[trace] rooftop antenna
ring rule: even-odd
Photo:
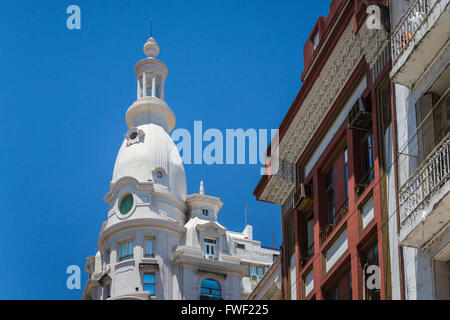
[[[150,29],[151,33],[151,38],[153,34],[152,33],[152,18],[150,19],[151,25],[151,31]]]

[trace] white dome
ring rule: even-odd
[[[126,113],[126,123],[129,129],[116,159],[113,175],[113,183],[124,177],[131,177],[141,182],[153,182],[155,191],[170,194],[177,197],[182,201],[186,201],[186,178],[183,163],[178,151],[169,133],[173,130],[176,121],[174,113],[164,100],[164,81],[167,74],[167,67],[155,57],[159,52],[159,47],[154,39],[150,38],[144,46],[144,50],[149,57],[142,60],[136,64],[135,71],[138,82],[137,99],[128,109]]]
[[[113,182],[123,177],[129,176],[134,178],[141,182],[153,181],[155,184],[155,190],[169,193],[185,201],[186,197],[186,178],[183,163],[178,151],[172,139],[166,131],[160,126],[151,122],[150,124],[141,125],[136,128],[131,128],[119,151],[115,164],[113,176]],[[134,131],[140,132],[134,140],[130,139],[130,133]],[[162,170],[162,175],[158,174]]]

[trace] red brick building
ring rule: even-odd
[[[391,84],[389,73],[391,66],[389,35],[389,16],[385,1],[379,1],[381,27],[372,29],[368,18],[366,2],[357,0],[332,0],[328,17],[319,18],[304,46],[304,69],[301,76],[303,84],[279,128],[279,171],[273,175],[263,176],[254,192],[258,200],[279,204],[282,209],[283,240],[282,257],[283,289],[285,299],[391,299],[391,257],[398,254],[398,250],[390,250],[388,225],[388,198],[394,196],[388,192],[387,181],[393,147],[393,139],[389,137],[392,129]]]

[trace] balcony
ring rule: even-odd
[[[235,248],[235,253],[248,259],[252,259],[261,260],[267,262],[272,262],[273,260],[273,253],[269,253],[260,251],[252,250],[245,249]]]
[[[433,108],[418,130],[417,136],[421,137],[422,131],[435,132],[437,144],[427,155],[399,190],[400,210],[400,222],[401,228],[399,238],[402,245],[421,248],[427,244],[447,226],[450,220],[450,125],[450,88]],[[421,143],[419,139],[419,148]],[[425,145],[422,149],[426,149]]]
[[[301,260],[302,266],[306,265],[310,259],[314,256],[314,243],[312,243],[306,250],[303,254]]]
[[[320,243],[323,244],[329,236],[336,228],[344,218],[348,212],[348,199],[336,212],[334,216],[330,217],[326,225],[323,226],[320,233],[319,237],[320,239]]]
[[[405,86],[411,88],[415,85],[428,68],[448,46],[449,33],[448,22],[450,19],[449,0],[417,0],[412,2],[405,13],[396,26],[391,37],[393,66],[391,73],[391,77],[394,82]]]

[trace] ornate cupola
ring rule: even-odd
[[[171,109],[164,101],[165,82],[168,72],[166,65],[161,61],[157,59],[160,49],[155,39],[151,36],[144,45],[143,50],[147,57],[139,61],[135,67],[135,73],[137,80],[137,99],[128,110],[126,116],[126,122],[129,128],[145,124],[152,123],[159,125],[168,133],[172,131],[175,125],[175,117]]]
[[[164,63],[157,59],[160,49],[156,41],[153,37],[150,37],[144,45],[143,50],[147,58],[143,59],[136,64],[135,71],[137,79],[137,100],[146,97],[154,97],[164,99],[164,85],[168,70]]]
[[[134,69],[137,80],[137,98],[126,112],[126,122],[128,129],[123,143],[116,160],[112,182],[113,186],[120,178],[131,177],[140,182],[152,182],[156,191],[173,195],[184,201],[186,197],[186,179],[183,164],[178,151],[170,135],[175,126],[175,115],[164,99],[164,88],[168,70],[165,64],[156,58],[161,50],[155,39],[151,36],[142,47],[146,57],[136,64]]]

